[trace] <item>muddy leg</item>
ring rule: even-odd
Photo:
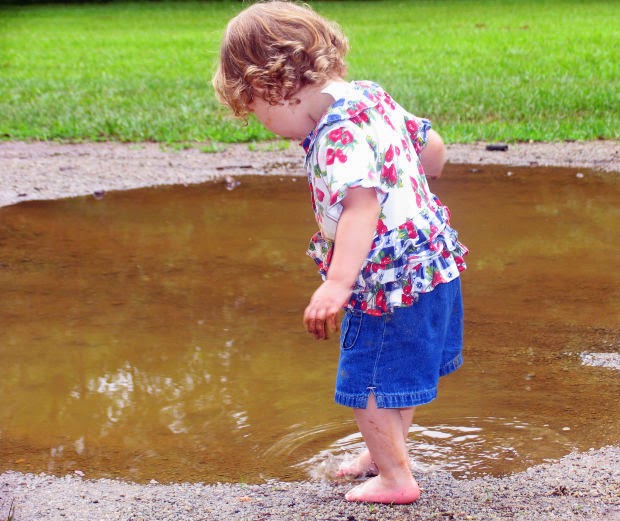
[[[353,479],[368,476],[374,476],[378,474],[378,469],[372,458],[368,449],[366,449],[353,460],[342,464],[336,474],[336,477]],[[415,407],[400,410],[402,431],[405,442],[407,441],[410,427],[415,413]]]
[[[403,421],[412,418],[412,413],[408,413],[403,417],[399,409],[378,409],[373,395],[370,395],[366,409],[355,409],[355,415],[359,428],[363,435],[371,455],[378,469],[379,474],[348,492],[345,497],[350,501],[404,504],[417,500],[420,494],[419,488],[411,473],[405,440],[403,433]]]

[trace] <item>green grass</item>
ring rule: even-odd
[[[414,1],[311,2],[317,11],[341,23],[350,40],[349,79],[372,79],[387,88],[401,104],[418,115],[429,117],[448,142],[619,138],[620,121],[620,28],[620,4],[616,1],[527,0],[501,1],[418,0]],[[210,82],[222,33],[228,19],[242,7],[241,2],[131,2],[73,5],[0,6],[0,139],[161,141],[206,143],[262,140],[273,137],[252,119],[247,127],[230,118],[215,101]]]

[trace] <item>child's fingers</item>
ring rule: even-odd
[[[320,328],[319,323],[320,322],[313,318],[305,321],[306,329],[307,331],[318,339],[319,339]]]
[[[304,315],[304,324],[307,331],[318,339],[327,339],[329,336],[329,328],[332,327],[328,322],[329,318],[325,319],[325,313],[320,310],[314,309],[312,305],[311,305],[306,308]]]
[[[327,317],[326,322],[326,336],[329,334],[337,332],[339,328],[338,329],[337,317],[337,313],[332,313]]]
[[[304,324],[307,331],[318,339],[320,331],[321,331],[320,322],[317,318],[315,313],[309,305],[305,310],[304,317]]]
[[[326,328],[325,322],[326,321],[322,320],[321,321],[317,321],[317,326],[315,332],[315,337],[319,340],[326,340],[328,337],[328,332]]]
[[[327,339],[327,332],[325,326],[325,321],[316,319],[313,322],[311,330],[308,331],[314,335],[317,340]]]
[[[307,331],[318,339],[328,339],[330,335],[338,330],[337,317],[337,312],[331,312],[325,317],[323,313],[317,312],[315,315],[309,305],[304,315],[304,324]]]

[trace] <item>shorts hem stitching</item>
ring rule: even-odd
[[[411,393],[393,393],[395,394],[378,393],[374,391],[377,408],[408,408],[426,404],[434,400],[437,395],[437,388]],[[358,394],[351,394],[340,392],[336,392],[334,398],[336,403],[347,407],[363,409],[366,408],[370,392],[362,395]]]
[[[447,375],[455,371],[462,366],[463,360],[462,353],[461,353],[447,363],[440,367],[440,371],[439,375],[442,377]]]

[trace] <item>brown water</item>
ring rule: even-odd
[[[338,347],[335,341],[316,343],[301,329],[301,313],[318,280],[313,263],[303,253],[314,228],[305,179],[246,178],[231,192],[222,184],[147,189],[47,202],[30,202],[0,209],[0,469],[63,474],[79,469],[89,477],[116,477],[140,481],[258,481],[269,478],[298,479],[320,474],[335,460],[358,449],[361,442],[348,410],[331,402]],[[476,172],[455,166],[432,187],[451,208],[462,239],[472,250],[463,280],[466,303],[466,366],[442,382],[438,401],[418,409],[409,444],[417,466],[438,466],[462,476],[508,473],[570,452],[619,442],[618,372],[581,365],[580,352],[611,352],[618,348],[620,325],[620,250],[618,245],[620,182],[617,176],[553,169],[483,168]]]

